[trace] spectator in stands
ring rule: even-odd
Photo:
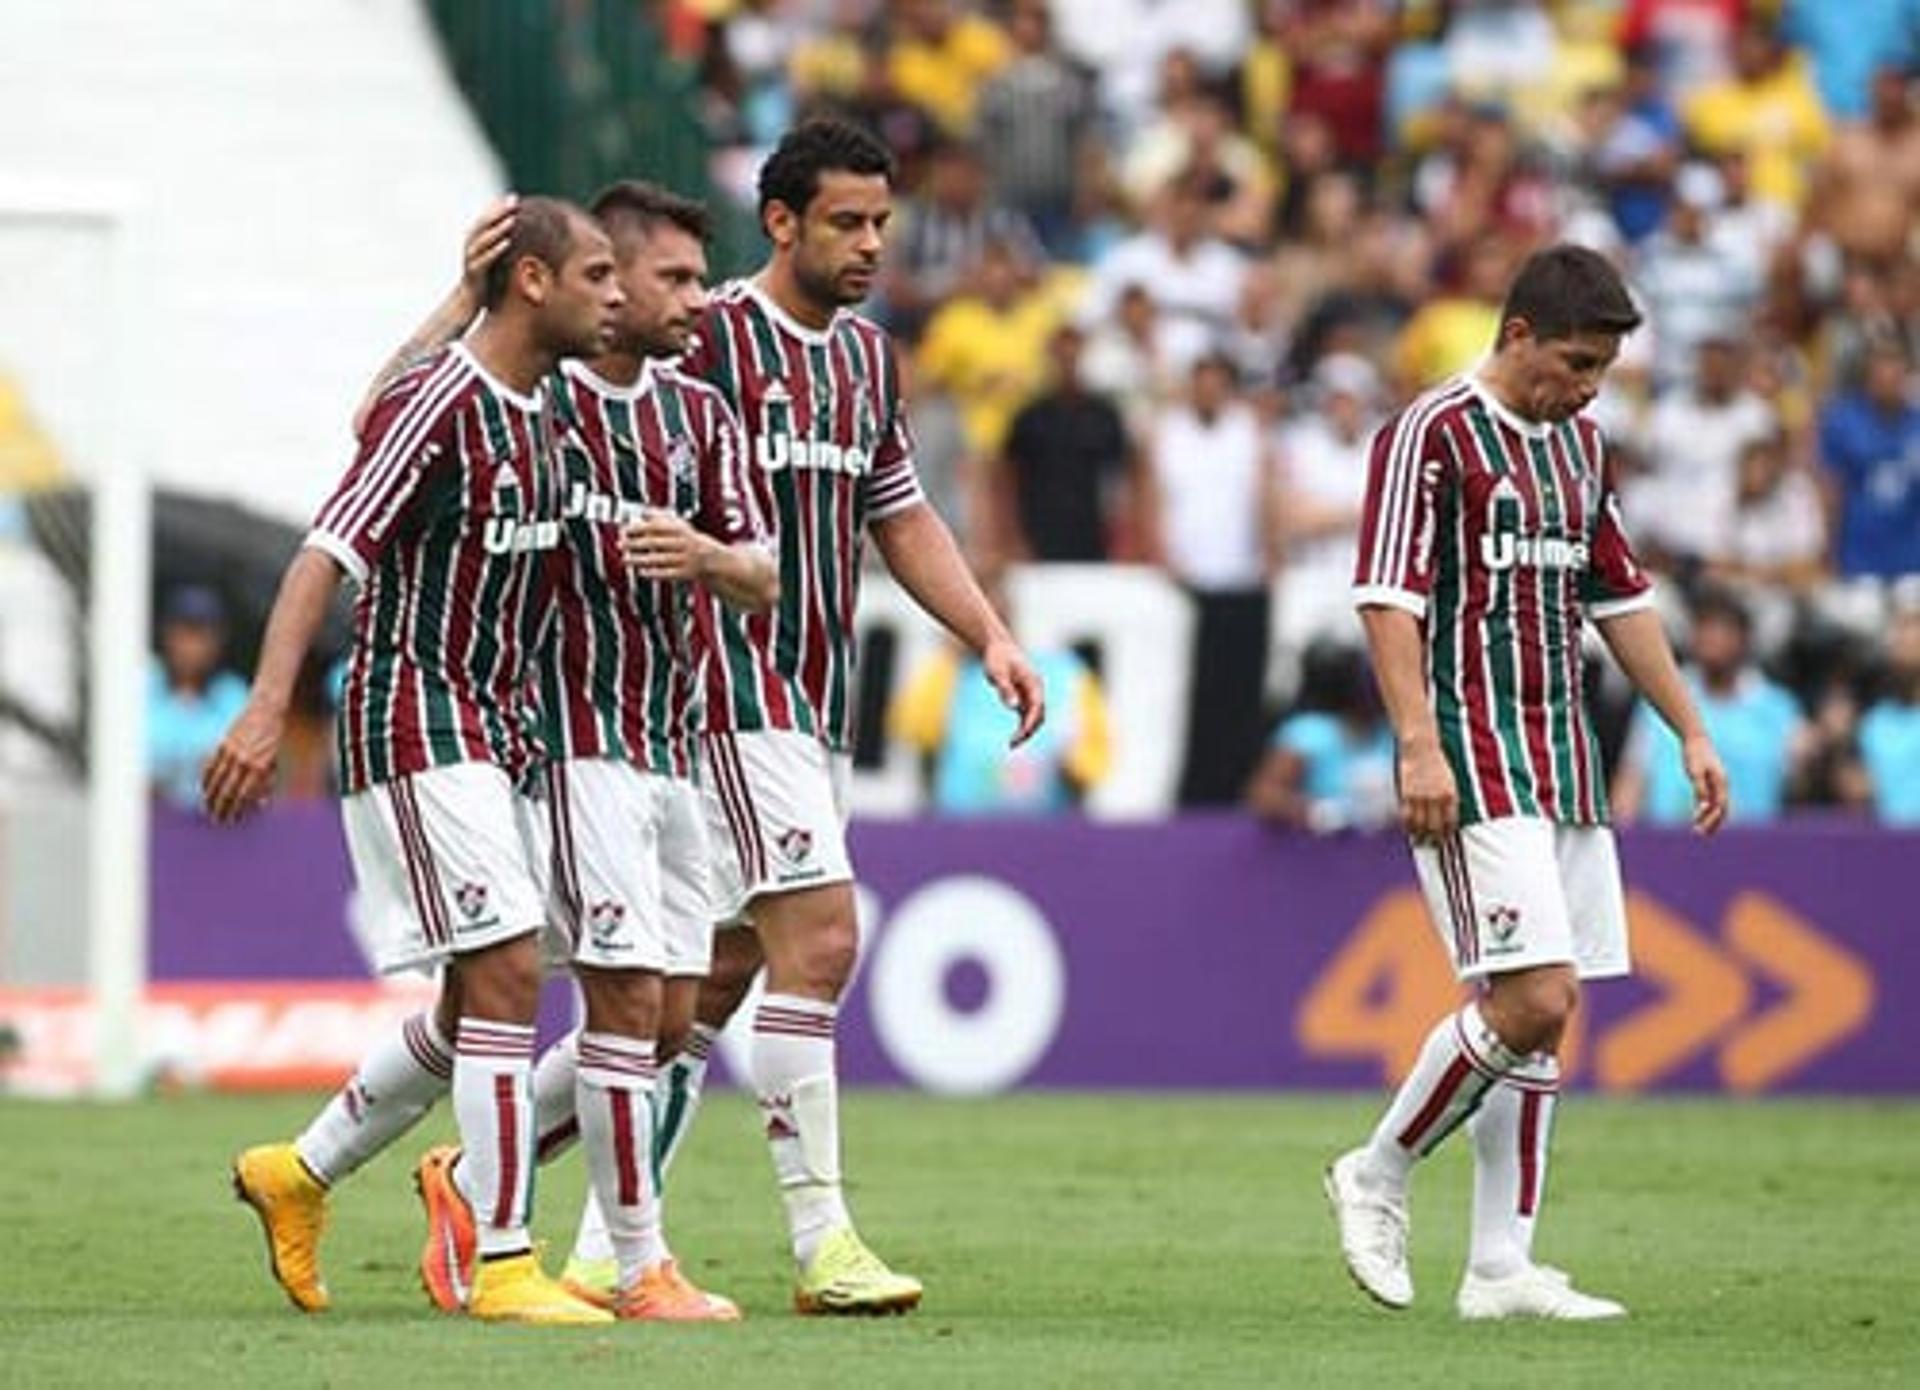
[[[1183,392],[1181,373],[1176,369],[1153,298],[1142,284],[1128,284],[1122,288],[1115,311],[1105,318],[1089,317],[1082,372],[1090,389],[1111,399],[1120,409],[1131,437],[1144,448],[1163,409]]]
[[[978,99],[977,134],[995,197],[1030,220],[1047,249],[1055,258],[1078,258],[1080,237],[1074,223],[1081,170],[1098,145],[1097,102],[1085,78],[1062,59],[1054,46],[1046,0],[1015,0],[1008,27],[1016,55],[985,84]]]
[[[1381,420],[1382,384],[1372,364],[1362,357],[1341,353],[1323,358],[1315,367],[1307,406],[1280,431],[1278,449],[1283,565],[1279,597],[1278,638],[1284,660],[1298,659],[1316,640],[1333,639],[1353,644],[1361,636],[1353,614],[1350,592],[1373,432]]]
[[[1879,194],[1890,196],[1903,212],[1902,229],[1910,224],[1916,204],[1920,204],[1920,113],[1916,113],[1911,78],[1898,68],[1884,68],[1873,74],[1870,105],[1862,118],[1840,125],[1819,176],[1821,207],[1812,210],[1839,231],[1857,217],[1847,215],[1857,197]]]
[[[903,337],[916,338],[932,312],[945,300],[967,288],[966,278],[978,265],[989,242],[1002,243],[1024,267],[1039,267],[1046,259],[1037,235],[1023,214],[990,198],[985,169],[975,146],[946,140],[931,151],[923,194],[910,202],[904,212],[902,232],[889,254],[885,302],[888,321]]]
[[[1272,582],[1280,552],[1277,478],[1260,420],[1240,392],[1231,359],[1216,350],[1203,355],[1191,368],[1188,400],[1162,414],[1151,449],[1152,515],[1158,520],[1158,552],[1170,573],[1194,595],[1197,615],[1186,767],[1180,795],[1182,805],[1216,805],[1237,802],[1260,742]]]
[[[1261,819],[1322,833],[1350,828],[1371,829],[1386,826],[1395,819],[1394,744],[1362,652],[1350,644],[1319,644],[1307,652],[1298,708],[1280,722],[1248,785],[1245,797],[1248,808]]]
[[[1207,234],[1246,249],[1268,242],[1276,204],[1276,184],[1266,156],[1255,142],[1237,128],[1224,98],[1212,88],[1202,87],[1166,105],[1164,117],[1141,132],[1125,153],[1120,175],[1128,195],[1137,207],[1153,207],[1167,186],[1184,175],[1204,188],[1209,210]]]
[[[196,809],[202,804],[200,781],[202,767],[246,702],[248,691],[243,679],[224,667],[227,636],[226,606],[213,589],[195,585],[171,589],[163,602],[158,638],[159,653],[150,666],[146,717],[149,778],[157,795],[181,808]]]
[[[1623,506],[1639,528],[1635,538],[1647,563],[1690,576],[1701,564],[1731,554],[1741,456],[1750,444],[1776,436],[1780,425],[1767,403],[1744,387],[1744,349],[1731,322],[1706,332],[1697,345],[1691,383],[1669,390],[1655,404],[1641,448],[1648,468],[1623,486]]]
[[[1623,48],[1646,48],[1655,55],[1663,85],[1671,92],[1684,93],[1727,74],[1736,31],[1746,11],[1748,0],[1628,0],[1621,22],[1620,37]]]
[[[1046,366],[1046,345],[1059,316],[1057,302],[1033,288],[1031,264],[1023,261],[1018,247],[990,239],[968,277],[964,290],[943,302],[928,323],[917,354],[918,385],[947,393],[959,408],[970,458],[983,461],[998,454],[1015,411],[1042,386]]]
[[[1384,107],[1386,58],[1392,41],[1393,16],[1383,0],[1297,0],[1282,28],[1282,44],[1292,60],[1290,117],[1316,117],[1325,122],[1340,162],[1351,167],[1366,167],[1378,162],[1384,151]]]
[[[960,816],[1056,814],[1072,810],[1108,775],[1112,759],[1109,721],[1099,680],[1075,651],[1037,647],[1028,653],[1045,686],[1048,717],[1040,731],[1018,748],[1007,747],[1018,721],[986,678],[977,659],[950,641],[904,683],[888,714],[889,733],[928,759],[932,807],[939,813]],[[1005,571],[982,567],[981,585],[1009,627],[1014,625]]]
[[[981,85],[1012,60],[1013,51],[1006,34],[986,16],[948,0],[898,0],[894,7],[894,38],[888,58],[888,73],[895,91],[931,114],[948,137],[966,139],[973,133],[975,99]]]
[[[1781,35],[1808,54],[1825,110],[1838,121],[1856,120],[1866,114],[1869,102],[1868,91],[1876,76],[1890,68],[1912,67],[1920,61],[1920,3],[1915,0],[1850,0],[1838,5],[1829,0],[1785,0],[1781,18]]]
[[[1689,380],[1701,341],[1711,333],[1747,320],[1761,289],[1748,261],[1728,256],[1710,237],[1711,219],[1725,201],[1725,183],[1718,171],[1710,165],[1695,162],[1682,168],[1675,180],[1675,195],[1665,225],[1644,243],[1638,257],[1638,288],[1646,300],[1654,336],[1656,385],[1661,389]]]
[[[1251,40],[1251,17],[1245,0],[1051,0],[1051,14],[1064,51],[1074,60],[1099,75],[1102,105],[1123,142],[1152,119],[1165,59],[1177,50],[1186,52],[1205,81],[1225,78],[1242,59]]]
[[[1753,439],[1742,448],[1738,466],[1733,514],[1726,549],[1710,561],[1709,573],[1712,578],[1792,595],[1805,594],[1828,578],[1826,530],[1819,487],[1806,469],[1793,463],[1784,435],[1770,434]]]
[[[1781,43],[1772,20],[1752,14],[1741,25],[1735,38],[1733,74],[1700,90],[1685,104],[1684,119],[1692,141],[1711,156],[1742,150],[1749,158],[1754,196],[1797,213],[1804,200],[1809,172],[1832,138],[1829,123],[1805,60]]]
[[[1122,416],[1110,398],[1089,389],[1080,370],[1086,339],[1080,327],[1067,323],[1056,329],[1050,344],[1051,380],[1047,389],[1017,412],[1007,436],[999,470],[1004,495],[995,511],[1010,518],[1010,533],[1005,550],[1010,559],[1088,564],[1109,558],[1121,516],[1137,522],[1139,507],[1137,493],[1136,459]]]
[[[1630,51],[1620,87],[1599,89],[1589,96],[1586,117],[1589,128],[1585,174],[1604,200],[1619,233],[1630,243],[1639,243],[1663,222],[1684,147],[1684,135],[1678,118],[1660,87],[1651,55],[1645,49]]]
[[[1867,713],[1860,727],[1860,744],[1877,815],[1886,824],[1920,827],[1920,595],[1912,595],[1898,606],[1888,633],[1885,694]]]
[[[1163,193],[1152,228],[1117,245],[1096,264],[1088,309],[1096,320],[1112,315],[1125,288],[1138,285],[1153,300],[1159,322],[1159,347],[1181,371],[1228,329],[1239,306],[1247,267],[1241,253],[1208,232],[1211,216],[1210,191],[1203,174],[1195,172],[1175,180]]]
[[[1920,573],[1920,409],[1911,396],[1911,362],[1905,347],[1895,340],[1881,340],[1868,352],[1863,387],[1840,393],[1823,411],[1819,432],[1820,451],[1836,504],[1837,568],[1842,577],[1884,579]]]
[[[1492,349],[1499,326],[1499,316],[1514,259],[1512,245],[1495,236],[1482,236],[1465,247],[1456,285],[1423,303],[1408,322],[1394,348],[1395,374],[1401,393],[1409,395],[1464,372]]]
[[[1750,661],[1750,618],[1739,600],[1724,589],[1703,588],[1694,602],[1686,676],[1710,736],[1726,764],[1733,819],[1751,821],[1773,819],[1781,813],[1796,744],[1802,737],[1804,718],[1794,695],[1762,674]],[[1613,810],[1622,821],[1643,820],[1658,825],[1685,825],[1691,820],[1693,800],[1676,739],[1644,703],[1636,712],[1612,787]]]
[[[1376,210],[1364,214],[1352,237],[1351,253],[1341,278],[1325,293],[1309,303],[1293,334],[1289,357],[1296,377],[1310,375],[1314,363],[1331,352],[1353,352],[1377,363],[1390,360],[1393,347],[1413,315],[1429,280],[1432,255],[1430,239],[1419,224]]]

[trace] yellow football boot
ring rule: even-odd
[[[869,1315],[903,1313],[919,1305],[924,1291],[919,1280],[893,1271],[865,1245],[851,1227],[842,1227],[827,1236],[801,1273],[795,1296],[795,1310],[805,1315]]]
[[[543,1325],[609,1325],[616,1321],[612,1313],[579,1299],[542,1271],[532,1251],[522,1255],[477,1262],[467,1303],[468,1315],[481,1320]]]
[[[318,1267],[318,1246],[327,1222],[327,1188],[306,1168],[292,1142],[256,1146],[241,1153],[232,1164],[232,1183],[235,1196],[255,1210],[266,1237],[271,1273],[296,1307],[307,1313],[327,1310],[331,1301]]]

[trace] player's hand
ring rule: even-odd
[[[476,310],[484,300],[484,283],[488,271],[506,250],[515,224],[519,202],[518,195],[509,193],[491,201],[470,229],[464,242],[462,289]]]
[[[1730,809],[1730,796],[1726,772],[1717,752],[1708,736],[1703,731],[1689,736],[1682,741],[1683,766],[1692,788],[1694,799],[1692,822],[1697,833],[1712,835],[1724,824]]]
[[[620,535],[621,555],[627,566],[648,580],[693,580],[703,577],[710,553],[717,544],[676,513],[662,510],[649,510],[642,518],[625,526]]]
[[[1458,792],[1451,768],[1436,741],[1403,745],[1398,758],[1398,786],[1402,826],[1415,842],[1434,843],[1453,833],[1458,826],[1459,810]]]
[[[205,765],[202,774],[203,799],[209,817],[220,825],[233,823],[265,804],[272,786],[284,721],[281,712],[250,700]]]
[[[1005,706],[1017,713],[1019,721],[1008,747],[1019,747],[1039,729],[1045,718],[1044,684],[1018,644],[1008,637],[989,642],[981,655],[983,671]]]

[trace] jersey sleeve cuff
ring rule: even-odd
[[[895,496],[884,499],[875,499],[870,506],[867,519],[869,524],[890,518],[925,502],[925,495],[916,485]]]
[[[1381,606],[1396,608],[1422,619],[1427,615],[1427,600],[1425,596],[1396,586],[1366,584],[1352,586],[1351,593],[1352,605],[1357,609]]]
[[[303,546],[318,550],[336,561],[356,585],[364,585],[368,576],[369,568],[364,558],[344,539],[330,532],[316,528],[308,533],[303,541]]]
[[[1654,606],[1654,592],[1650,587],[1625,597],[1590,603],[1587,607],[1588,616],[1595,621],[1603,621]]]

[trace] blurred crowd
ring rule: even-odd
[[[1158,565],[1193,595],[1198,619],[1183,805],[1243,802],[1276,820],[1328,830],[1390,818],[1392,762],[1347,597],[1370,435],[1400,403],[1488,350],[1506,280],[1532,247],[1575,239],[1619,259],[1647,313],[1597,407],[1623,474],[1623,505],[1734,774],[1737,813],[1759,819],[1809,805],[1920,823],[1920,225],[1920,0],[687,0],[652,0],[668,44],[698,74],[718,185],[749,206],[757,163],[789,123],[821,108],[856,114],[881,131],[902,161],[886,283],[872,305],[909,354],[923,481],[986,571],[1029,561]],[[1595,662],[1592,682],[1624,818],[1671,820],[1685,810],[1674,751]],[[927,752],[939,794],[942,738],[963,739],[964,671],[913,678],[891,725]],[[1067,740],[1045,808],[1072,806],[1106,757],[1103,715]]]

